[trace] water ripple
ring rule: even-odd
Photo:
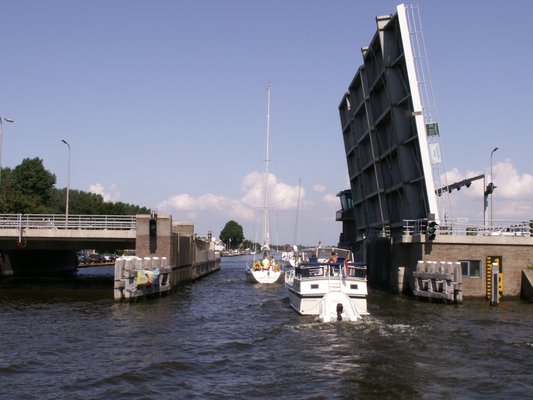
[[[242,258],[224,259],[222,270],[194,283],[177,287],[170,296],[134,303],[114,303],[112,294],[100,276],[96,282],[86,278],[78,287],[76,282],[46,284],[34,282],[4,285],[0,291],[0,374],[2,378],[2,396],[11,399],[176,399],[443,399],[528,398],[533,389],[533,380],[528,376],[533,366],[531,304],[504,301],[499,308],[491,308],[483,301],[467,301],[460,307],[417,302],[407,297],[372,290],[369,299],[370,316],[361,322],[320,324],[311,317],[299,316],[291,309],[284,285],[261,286],[248,283],[244,277]]]

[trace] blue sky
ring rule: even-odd
[[[193,221],[197,233],[218,235],[230,218],[242,224],[246,238],[261,240],[261,178],[264,162],[268,82],[272,85],[270,167],[271,242],[284,243],[336,244],[342,226],[334,217],[341,204],[335,194],[349,187],[338,110],[340,101],[362,60],[360,48],[369,44],[376,31],[375,16],[394,13],[398,1],[320,1],[306,0],[258,2],[241,0],[159,1],[116,0],[73,1],[1,0],[0,116],[14,119],[16,123],[3,125],[2,166],[15,167],[25,158],[39,157],[57,178],[57,187],[67,186],[68,149],[59,139],[63,138],[71,144],[71,188],[101,193],[105,199],[147,206],[178,221]],[[439,120],[444,159],[449,182],[489,172],[491,149],[500,146],[493,159],[494,193],[494,219],[532,219],[533,178],[532,163],[533,58],[529,41],[533,1],[517,0],[503,3],[495,1],[427,1],[418,1]],[[452,196],[453,217],[482,218],[482,180]],[[301,195],[298,217],[296,211],[300,179]]]

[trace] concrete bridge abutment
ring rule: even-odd
[[[171,279],[171,285],[175,286],[181,282],[192,281],[219,269],[220,269],[220,255],[215,253],[213,243],[207,238],[201,238],[194,234],[194,224],[190,222],[173,222],[170,215],[137,215],[137,233],[135,250],[137,257],[153,257],[166,258],[168,265],[172,268]],[[154,228],[154,218],[155,220],[155,231]]]

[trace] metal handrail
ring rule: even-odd
[[[460,218],[455,220],[439,221],[437,227],[437,233],[440,235],[480,236],[517,236],[524,237],[533,236],[533,221],[516,220],[494,221],[493,226],[488,226],[481,220]],[[404,220],[403,231],[403,235],[406,236],[425,234],[427,225],[427,219],[420,219],[416,220]]]
[[[136,230],[136,215],[68,215],[68,219],[65,214],[0,214],[0,229],[58,229],[93,230]]]

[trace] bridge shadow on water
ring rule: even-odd
[[[66,302],[89,301],[113,301],[113,292],[114,270],[114,266],[100,266],[96,267],[79,268],[73,274],[52,276],[48,275],[15,277],[4,278],[0,280],[0,302],[8,298],[12,300],[16,298],[23,302],[38,302],[47,303]]]

